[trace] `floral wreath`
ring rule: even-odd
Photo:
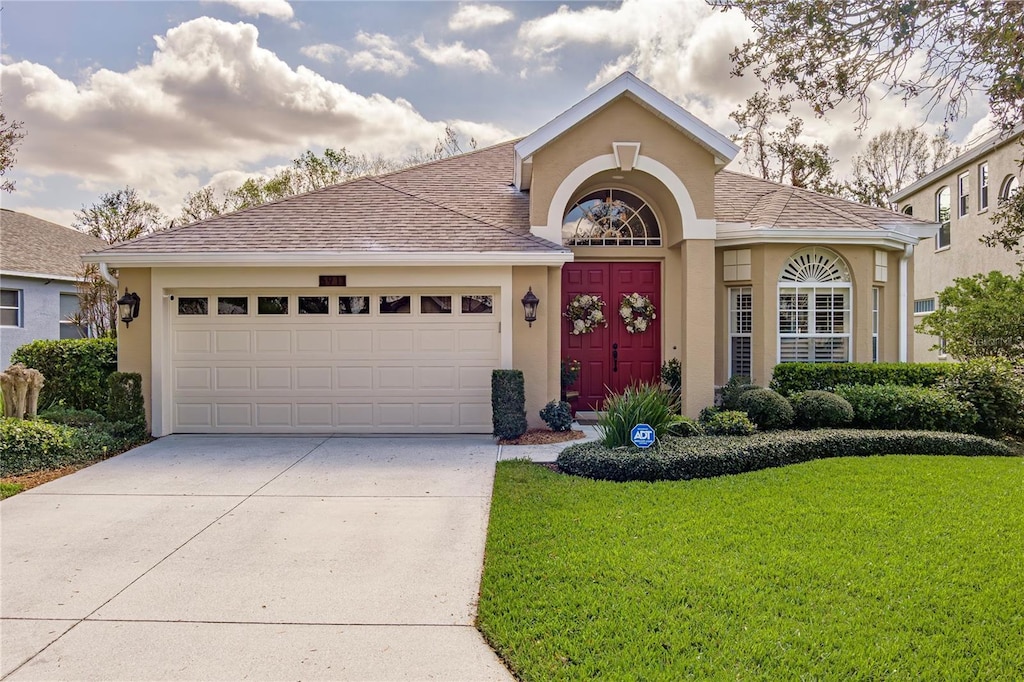
[[[603,311],[605,303],[600,296],[591,294],[580,294],[571,299],[566,308],[564,316],[572,322],[572,326],[569,332],[573,335],[580,335],[592,332],[598,325],[602,324],[607,327],[608,323]]]
[[[646,331],[651,321],[656,319],[656,309],[650,299],[638,293],[634,293],[623,296],[620,304],[619,313],[625,324],[627,331],[632,334],[642,333]]]

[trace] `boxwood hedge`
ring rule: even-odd
[[[833,391],[836,386],[857,384],[874,385],[879,384],[932,387],[951,371],[951,363],[808,363],[794,362],[777,364],[774,368],[770,388],[786,396],[802,391],[813,390]]]
[[[562,451],[557,460],[559,467],[567,473],[595,479],[622,481],[686,480],[741,473],[830,457],[902,454],[981,456],[1015,456],[1015,451],[1001,443],[973,435],[920,431],[870,431],[846,429],[812,431],[788,431],[758,434],[744,437],[723,437],[665,438],[655,447],[645,450],[632,447],[609,449],[596,442],[575,444]]]

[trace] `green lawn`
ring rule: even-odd
[[[1024,458],[894,456],[823,460],[735,476],[685,482],[609,483],[564,476],[525,462],[498,463],[477,625],[509,666],[523,680],[590,679],[636,680],[727,679],[1020,680],[1024,675]]]
[[[5,499],[18,493],[23,490],[23,486],[15,483],[0,482],[0,500]]]

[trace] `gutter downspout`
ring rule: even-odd
[[[118,281],[110,274],[106,261],[99,261],[98,266],[100,275],[109,283],[116,288],[118,285]]]
[[[914,245],[906,245],[899,263],[899,325],[898,362],[908,362],[908,345],[909,317],[908,313],[909,297],[909,287],[908,276],[910,259],[913,255]]]

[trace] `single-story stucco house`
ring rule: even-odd
[[[13,352],[21,345],[40,339],[82,338],[87,333],[72,321],[80,309],[76,284],[80,279],[83,268],[80,256],[82,252],[104,248],[103,240],[67,227],[24,213],[0,208],[0,369],[8,367]]]
[[[543,404],[559,396],[561,359],[580,360],[579,407],[599,406],[606,393],[634,382],[657,380],[662,362],[675,358],[682,362],[683,408],[691,416],[713,401],[715,386],[740,373],[766,383],[777,361],[909,361],[912,247],[938,230],[936,224],[723,170],[739,151],[733,142],[627,72],[525,138],[378,177],[363,178],[267,205],[150,235],[85,256],[88,261],[119,269],[120,287],[141,296],[139,317],[119,332],[119,367],[143,375],[153,435],[205,432],[490,432],[490,377],[492,368],[517,368],[524,372],[527,414],[534,425]],[[539,300],[536,321],[527,321],[522,300],[529,291]],[[632,302],[629,327],[619,312],[625,296]],[[608,325],[591,323],[599,308]]]

